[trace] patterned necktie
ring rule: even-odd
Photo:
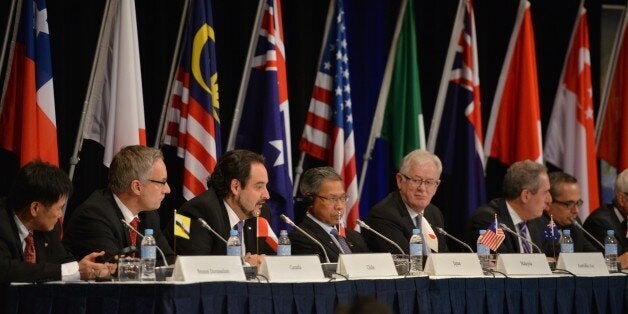
[[[519,233],[522,238],[528,239],[528,229],[526,223],[523,221],[517,224],[517,225],[519,229]],[[522,239],[521,238],[521,243],[523,251],[523,253],[531,253],[531,249],[530,244]]]
[[[337,240],[343,253],[348,254],[352,253],[352,252],[344,237],[339,234],[337,230],[338,229],[333,228],[330,232]]]
[[[24,258],[24,262],[32,264],[36,264],[36,255],[34,239],[33,234],[29,232],[28,236],[25,239]]]
[[[242,246],[243,240],[244,220],[240,220],[234,227],[238,232],[238,236],[240,240]]]
[[[137,235],[135,231],[131,230],[129,230],[129,235],[132,247],[133,246],[137,246]],[[136,230],[138,230],[139,220],[136,216],[130,223],[131,226]]]
[[[415,227],[421,230],[421,234],[423,238],[422,243],[422,255],[429,255],[431,252],[431,250],[427,244],[426,238],[426,234],[424,228],[422,228],[422,215],[420,214],[416,216],[415,217]]]

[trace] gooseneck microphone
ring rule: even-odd
[[[283,214],[279,216],[285,223],[293,227],[303,234],[319,246],[319,247],[322,251],[325,257],[326,263],[330,263],[330,261],[327,253],[324,247],[320,242],[305,231],[301,228],[299,227],[285,215]]]
[[[605,249],[604,245],[600,242],[590,233],[585,229],[583,227],[576,219],[572,219],[572,224],[579,228],[581,230],[592,240],[600,247],[601,247],[603,251]]]
[[[405,254],[405,253],[400,246],[389,238],[385,236],[379,232],[373,229],[361,220],[357,219],[356,222],[360,227],[370,231],[371,232],[376,235],[380,238],[388,242],[398,249],[400,253],[401,254]]]
[[[535,243],[520,235],[516,232],[511,229],[503,223],[499,223],[499,224],[502,228],[503,229],[513,235],[532,245],[539,253],[543,253],[541,250]]]
[[[227,244],[227,240],[223,238],[223,237],[207,224],[205,220],[201,218],[197,218],[197,220],[201,225],[204,228],[208,230],[215,236],[219,239],[226,244]]]
[[[135,234],[139,235],[143,240],[144,236],[144,235],[137,230],[127,222],[123,219],[120,219],[120,220],[127,229],[132,230]],[[160,249],[158,245],[155,245],[156,248],[159,252],[162,259],[164,263],[164,266],[168,267],[169,265],[162,250]]]
[[[445,236],[446,236],[460,244],[468,249],[470,253],[475,253],[471,247],[466,243],[462,241],[454,236],[446,232],[443,228],[436,226],[433,227],[440,233]]]

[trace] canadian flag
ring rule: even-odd
[[[557,92],[547,132],[544,154],[546,161],[551,163],[577,178],[581,191],[581,197],[584,202],[579,211],[579,216],[583,221],[590,212],[599,206],[598,177],[596,162],[594,134],[595,130],[594,123],[588,29],[586,10],[581,6],[574,29],[563,70],[561,82]]]

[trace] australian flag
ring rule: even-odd
[[[452,34],[452,39],[449,49],[449,60],[453,59],[451,68],[446,70],[441,84],[447,84],[447,88],[442,88],[435,108],[434,117],[430,131],[428,149],[434,152],[442,160],[444,181],[446,185],[445,189],[451,191],[456,190],[459,197],[450,199],[451,207],[457,211],[448,217],[456,217],[446,222],[451,230],[464,230],[464,224],[469,214],[485,202],[484,162],[482,124],[482,113],[480,99],[479,72],[475,28],[471,1],[462,1],[459,10],[457,24],[459,32]]]
[[[270,194],[270,200],[266,203],[270,208],[272,216],[272,229],[277,230],[286,228],[279,217],[282,213],[293,218],[292,181],[291,140],[290,135],[287,78],[282,26],[281,8],[279,0],[265,0],[264,11],[260,28],[258,32],[258,41],[251,67],[252,67],[241,119],[237,133],[235,147],[249,150],[260,153],[265,157],[269,178],[268,189]]]

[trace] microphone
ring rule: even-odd
[[[581,230],[600,247],[601,247],[603,251],[605,249],[604,245],[600,242],[590,233],[585,229],[583,227],[576,219],[572,219],[572,224],[579,228]]]
[[[433,227],[440,233],[445,236],[446,236],[460,244],[468,249],[470,253],[475,253],[471,247],[466,243],[462,241],[454,236],[446,232],[443,228],[436,226]]]
[[[543,253],[539,247],[536,244],[524,237],[523,237],[516,232],[510,229],[509,227],[502,223],[499,223],[500,226],[505,230],[511,234],[525,241],[530,244],[535,248],[537,249],[539,253]]]
[[[144,236],[144,235],[137,230],[123,219],[120,219],[120,220],[127,229],[132,230],[135,234],[139,235],[143,240]],[[156,248],[159,252],[164,263],[164,266],[168,267],[169,265],[162,250],[160,249],[158,245],[155,245]]]
[[[360,227],[365,229],[368,230],[376,235],[380,238],[388,242],[397,248],[401,254],[405,254],[405,253],[398,244],[393,241],[379,232],[373,229],[361,220],[357,219],[356,222]]]
[[[316,239],[310,235],[305,231],[301,228],[297,226],[294,222],[289,219],[286,215],[282,214],[283,215],[280,215],[281,220],[283,221],[287,224],[293,227],[310,239],[312,241],[317,244],[322,251],[325,257],[326,263],[330,263],[330,261],[327,253],[323,245]]]
[[[201,218],[197,218],[197,220],[201,225],[204,228],[208,230],[215,236],[219,239],[226,244],[227,244],[227,240],[223,238],[223,237],[207,224],[205,220]]]

